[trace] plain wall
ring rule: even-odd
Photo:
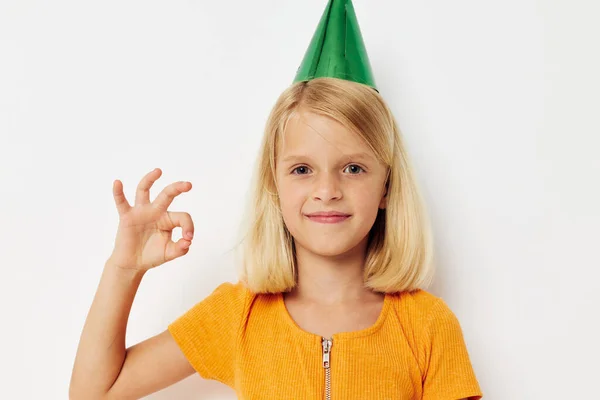
[[[191,180],[193,189],[177,198],[169,210],[189,212],[195,220],[196,238],[188,255],[151,271],[145,276],[133,305],[127,332],[127,346],[159,333],[223,281],[236,281],[233,255],[243,204],[266,118],[278,95],[292,82],[327,0],[181,1],[0,1],[0,233],[1,397],[15,399],[65,399],[80,333],[106,260],[112,250],[118,219],[112,196],[112,181],[120,178],[131,203],[139,179],[156,166],[164,171],[151,193],[152,200],[169,182]],[[599,320],[600,132],[598,120],[600,97],[597,3],[590,1],[438,1],[354,0],[355,7],[377,83],[400,125],[433,221],[438,262],[436,283],[427,290],[445,299],[460,320],[476,373],[487,399],[541,399],[586,398],[597,393]],[[234,399],[233,390],[194,375],[147,399]]]

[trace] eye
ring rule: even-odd
[[[350,174],[359,174],[360,172],[364,172],[364,169],[361,167],[355,164],[350,164],[352,165],[347,166],[345,170],[343,171],[349,170]]]
[[[292,174],[302,175],[306,174],[310,171],[308,167],[304,166],[298,166],[300,167],[296,167],[292,172]]]

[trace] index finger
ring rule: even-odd
[[[191,182],[180,181],[171,184],[163,189],[156,198],[152,204],[153,206],[162,211],[166,211],[171,204],[174,198],[181,193],[186,192],[190,190],[192,186]]]
[[[156,168],[148,173],[142,178],[137,187],[135,199],[135,205],[146,204],[150,203],[149,192],[150,189],[154,183],[162,174],[161,168]],[[158,174],[156,173],[158,170]]]

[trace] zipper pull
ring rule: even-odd
[[[322,339],[323,355],[323,368],[329,368],[330,364],[330,350],[332,346],[332,339],[327,339],[323,337]]]

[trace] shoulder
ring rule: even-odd
[[[244,313],[253,295],[243,282],[239,281],[234,283],[230,282],[223,282],[218,285],[206,296],[197,302],[174,322],[170,325],[183,325],[188,326],[193,323],[206,323],[217,320],[221,321],[226,320],[234,321],[239,320]]]
[[[249,305],[255,296],[241,280],[236,282],[224,282],[220,284],[213,290],[211,294],[204,299],[201,303],[211,303],[235,310],[237,312],[243,312]]]
[[[456,316],[445,301],[442,298],[422,289],[391,294],[393,309],[398,319],[406,324],[412,325],[415,330],[427,337],[433,331],[440,329],[460,329],[459,323]]]
[[[423,375],[427,374],[429,363],[437,357],[448,357],[458,359],[464,359],[465,345],[461,326],[456,316],[447,304],[444,299],[424,290],[420,289],[410,292],[404,292],[392,295],[393,312],[395,321],[399,326],[401,334],[406,338],[418,361]]]
[[[241,280],[234,283],[232,282],[223,282],[217,286],[209,296],[221,296],[226,297],[230,299],[242,299],[248,297],[252,295],[252,293]]]
[[[445,302],[439,297],[423,289],[416,289],[416,290],[390,294],[394,308],[405,313],[415,313],[420,315],[427,314],[439,307],[445,306]]]
[[[242,282],[223,282],[214,288],[211,293],[206,296],[168,325],[168,330],[190,363],[201,376],[207,379],[214,379],[231,386],[234,381],[233,365],[235,361],[238,336],[252,294]]]

